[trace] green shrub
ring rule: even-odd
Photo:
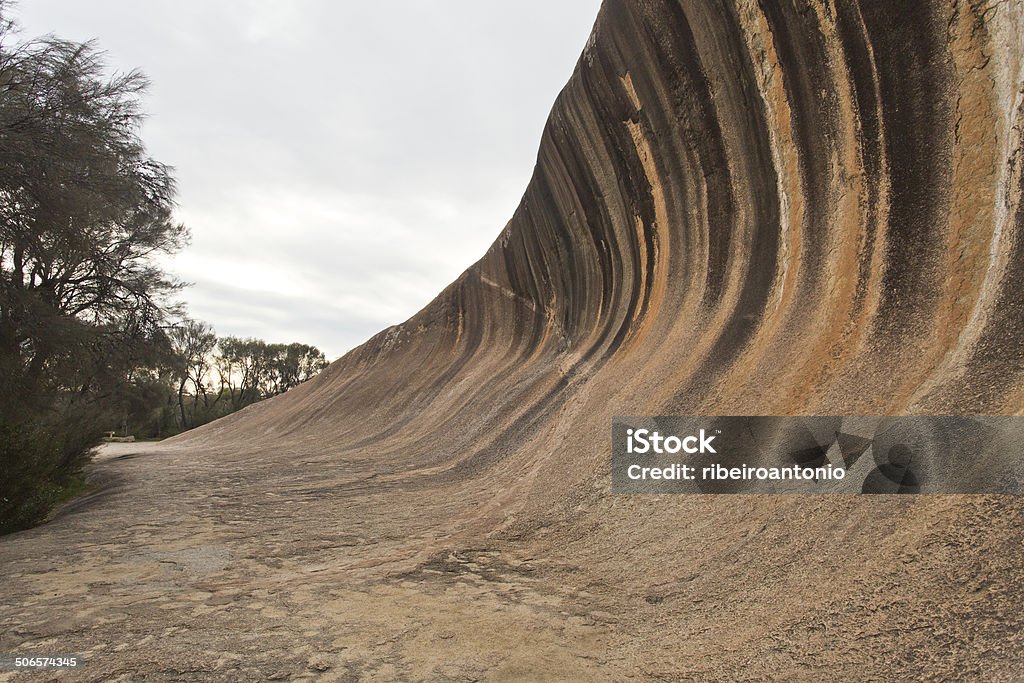
[[[42,522],[57,503],[66,499],[83,488],[81,472],[99,438],[83,422],[84,416],[56,425],[47,425],[36,419],[0,414],[0,535],[31,527]]]

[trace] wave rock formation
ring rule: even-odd
[[[453,657],[485,652],[483,675],[511,674],[609,678],[915,677],[1009,679],[1020,673],[1024,551],[1023,504],[1007,497],[612,496],[609,477],[610,419],[615,414],[1017,414],[1024,408],[1024,205],[1021,201],[1024,121],[1024,5],[997,1],[606,0],[577,68],[552,109],[540,146],[535,173],[515,214],[486,255],[409,321],[381,332],[302,387],[178,438],[161,456],[169,492],[220,482],[231,505],[192,495],[179,523],[242,554],[243,536],[271,545],[318,533],[326,545],[281,559],[312,597],[367,581],[331,622],[321,602],[291,619],[328,619],[327,630],[357,618],[360,600],[409,601],[418,617],[457,635],[440,646]],[[444,677],[408,645],[393,654],[400,676]],[[364,672],[382,657],[379,647],[353,642]],[[516,660],[502,639],[523,643],[532,659]],[[251,550],[247,577],[269,572]],[[490,634],[492,651],[472,639],[472,630]],[[340,529],[358,539],[339,548]]]
[[[348,443],[370,437],[381,446],[410,434],[440,439],[454,453],[477,453],[473,463],[495,463],[487,443],[513,444],[559,423],[576,427],[616,412],[765,414],[1016,413],[1024,404],[1022,139],[1024,122],[1024,10],[1014,3],[828,2],[679,2],[607,1],[577,68],[549,117],[532,180],[515,215],[486,255],[412,319],[377,335],[309,386],[208,433],[247,432],[256,417],[286,435],[317,427]],[[480,430],[453,432],[446,423],[469,411]]]

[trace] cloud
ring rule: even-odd
[[[184,295],[194,316],[212,323],[220,333],[313,343],[335,357],[378,331],[415,313],[481,255],[510,218],[530,177],[546,113],[572,70],[597,13],[599,0],[535,0],[498,4],[461,0],[364,3],[187,0],[176,3],[136,3],[125,0],[67,3],[62,0],[34,0],[15,9],[27,35],[51,32],[73,39],[97,38],[115,69],[141,68],[152,80],[143,135],[154,156],[175,166],[179,184],[179,217],[193,229],[193,246],[169,262],[169,267],[194,285]]]

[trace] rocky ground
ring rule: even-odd
[[[328,477],[314,475],[306,459],[283,453],[259,466],[242,453],[225,457],[153,444],[106,445],[91,472],[92,492],[63,509],[50,524],[0,540],[0,653],[81,655],[85,663],[73,672],[0,673],[0,680],[312,680],[337,681],[608,680],[760,680],[765,678],[902,679],[913,677],[1018,680],[1021,671],[1018,650],[1024,640],[1021,505],[1016,499],[984,497],[780,497],[728,496],[598,497],[592,508],[563,523],[482,533],[471,520],[485,504],[483,491],[417,488],[408,479],[339,464]]]
[[[805,2],[606,0],[576,70],[551,110],[524,199],[487,253],[410,320],[381,332],[296,389],[164,443],[108,446],[91,471],[94,490],[45,526],[0,539],[0,652],[81,653],[87,664],[64,678],[85,680],[858,680],[1020,680],[1024,675],[1024,528],[1020,498],[987,496],[625,496],[610,494],[608,430],[615,415],[1020,415],[1024,409],[1024,43],[1024,5],[1003,0]]]

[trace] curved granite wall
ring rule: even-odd
[[[1021,146],[1024,133],[1024,6],[1015,2],[607,0],[572,78],[554,105],[523,202],[487,254],[410,321],[380,333],[311,382],[177,439],[179,458],[274,491],[248,507],[261,537],[289,533],[287,510],[318,515],[340,529],[356,523],[376,544],[337,555],[338,582],[361,568],[447,561],[446,548],[502,548],[504,554],[545,560],[544,584],[594,619],[612,619],[616,655],[649,678],[766,678],[794,671],[845,678],[973,678],[1014,680],[1019,677],[1024,511],[1018,498],[973,496],[616,496],[609,493],[610,419],[616,414],[1014,414],[1024,409],[1024,261]]]
[[[286,434],[312,424],[339,437],[375,439],[409,429],[447,441],[446,419],[467,409],[490,428],[521,428],[550,420],[581,392],[608,394],[606,407],[633,413],[1013,413],[1021,410],[1024,343],[1021,146],[1024,117],[1024,9],[1013,3],[790,3],[608,0],[574,74],[555,104],[542,138],[535,174],[515,215],[486,255],[417,315],[354,350],[311,385],[251,411]],[[194,436],[247,426],[244,414]]]

